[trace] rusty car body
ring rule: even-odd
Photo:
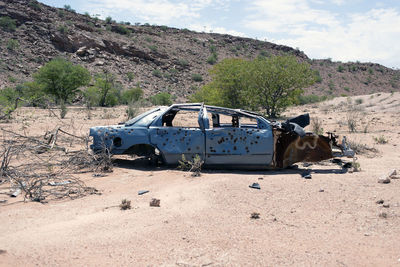
[[[236,168],[285,168],[297,162],[314,162],[332,158],[335,154],[332,148],[337,148],[340,154],[350,156],[355,155],[343,140],[339,140],[335,134],[329,133],[325,136],[303,131],[303,127],[309,124],[309,116],[306,114],[285,122],[278,122],[270,121],[259,114],[244,110],[210,106],[199,103],[193,104],[175,104],[168,107],[157,107],[119,125],[91,127],[90,134],[93,138],[92,150],[96,152],[106,150],[113,154],[129,154],[157,158],[164,163],[173,165],[178,163],[183,154],[187,160],[199,155],[206,166],[228,166]]]

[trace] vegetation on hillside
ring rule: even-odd
[[[297,58],[293,56],[274,56],[272,57],[259,57],[253,60],[235,59],[226,59],[215,65],[211,70],[212,81],[204,86],[191,97],[191,101],[236,108],[247,108],[253,110],[263,110],[268,117],[275,118],[288,106],[297,102],[299,96],[303,93],[302,89],[313,84],[316,79],[314,70],[312,71],[309,64],[304,62],[298,62]]]

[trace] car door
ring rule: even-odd
[[[273,138],[271,126],[265,121],[257,118],[257,125],[253,127],[249,127],[238,125],[235,127],[231,126],[213,127],[205,130],[206,154],[205,163],[209,165],[228,165],[241,166],[254,165],[267,166],[272,163],[273,151]]]
[[[187,160],[191,160],[198,154],[203,160],[204,156],[205,141],[204,128],[202,117],[203,113],[201,107],[196,113],[196,118],[189,118],[197,121],[197,127],[171,126],[154,125],[149,127],[150,137],[151,143],[158,148],[163,155],[164,159],[167,164],[178,164],[182,157],[183,154]]]

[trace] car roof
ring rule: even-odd
[[[186,110],[197,110],[201,108],[202,106],[206,107],[207,111],[211,113],[218,113],[226,115],[239,115],[251,117],[257,118],[255,117],[262,117],[262,115],[258,113],[241,109],[236,109],[221,107],[208,105],[204,105],[201,103],[184,103],[182,104],[174,104],[170,106],[170,109],[179,108],[177,109]]]

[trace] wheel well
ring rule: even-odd
[[[125,150],[124,154],[133,154],[139,156],[150,156],[156,154],[156,149],[154,146],[147,144],[137,144],[130,147],[126,150]]]

